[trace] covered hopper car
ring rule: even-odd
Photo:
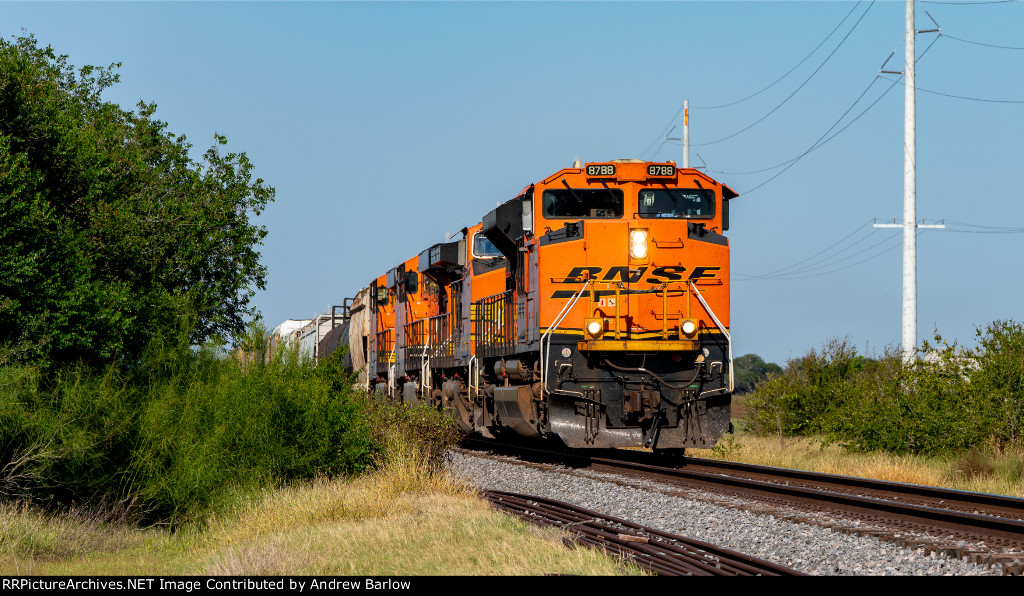
[[[732,360],[729,321],[730,292],[728,227],[729,203],[736,193],[698,170],[637,160],[616,160],[611,162],[575,164],[529,186],[464,230],[458,240],[435,245],[384,272],[350,301],[346,323],[337,329],[335,345],[348,344],[353,368],[362,371],[359,382],[369,391],[410,403],[428,403],[451,412],[464,430],[488,437],[514,436],[558,440],[571,448],[648,448],[665,451],[712,447],[731,426]]]

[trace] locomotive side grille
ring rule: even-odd
[[[458,328],[453,326],[454,318],[451,313],[447,313],[429,318],[429,340],[431,367],[452,367],[456,365],[456,347],[459,341]]]
[[[404,356],[405,366],[410,369],[419,367],[419,360],[426,355],[428,347],[427,321],[425,318],[411,323],[406,323],[404,331],[405,335],[404,350]]]
[[[390,365],[393,359],[394,340],[393,329],[387,329],[376,334],[377,355],[376,362],[376,373],[387,373]]]
[[[473,321],[474,333],[476,344],[476,355],[482,357],[497,356],[514,352],[516,343],[516,326],[514,292],[510,290],[480,300],[475,303],[475,317]]]

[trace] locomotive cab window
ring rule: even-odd
[[[477,232],[474,236],[473,247],[473,257],[478,258],[486,258],[503,257],[502,253],[481,233]]]
[[[639,194],[638,215],[643,218],[711,218],[714,214],[714,191],[709,189],[642,189]]]
[[[541,198],[544,218],[621,218],[623,214],[623,207],[624,203],[622,190],[614,188],[588,189],[545,189]]]
[[[440,293],[441,289],[439,284],[427,274],[423,274],[421,279],[422,281],[422,294],[425,296],[432,296]]]
[[[404,282],[405,292],[408,294],[417,294],[419,287],[419,280],[418,275],[415,271],[411,271],[405,274]]]

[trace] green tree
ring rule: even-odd
[[[783,370],[778,364],[766,362],[759,356],[755,354],[747,354],[734,359],[733,366],[735,373],[735,392],[738,394],[751,393],[757,384],[767,379],[769,374],[779,375]]]
[[[0,41],[0,363],[49,360],[55,363],[133,362],[152,339],[187,329],[192,343],[238,335],[254,312],[249,303],[256,289],[264,289],[266,271],[257,249],[267,230],[251,221],[274,197],[274,189],[252,178],[252,166],[245,153],[221,153],[227,140],[219,134],[200,162],[191,159],[187,139],[167,131],[167,124],[153,117],[157,105],[141,101],[133,112],[101,99],[103,91],[118,82],[117,66],[75,68],[49,46],[41,49],[32,35]]]

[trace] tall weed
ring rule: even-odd
[[[202,506],[226,484],[258,485],[295,479],[356,473],[370,465],[374,451],[364,398],[349,388],[340,391],[323,375],[317,375],[311,363],[300,360],[295,352],[268,359],[241,360],[218,358],[208,353],[195,354],[198,363],[189,373],[178,373],[151,385],[146,403],[139,416],[138,446],[130,468],[132,489],[146,501],[161,504],[162,514],[177,519],[201,513]]]

